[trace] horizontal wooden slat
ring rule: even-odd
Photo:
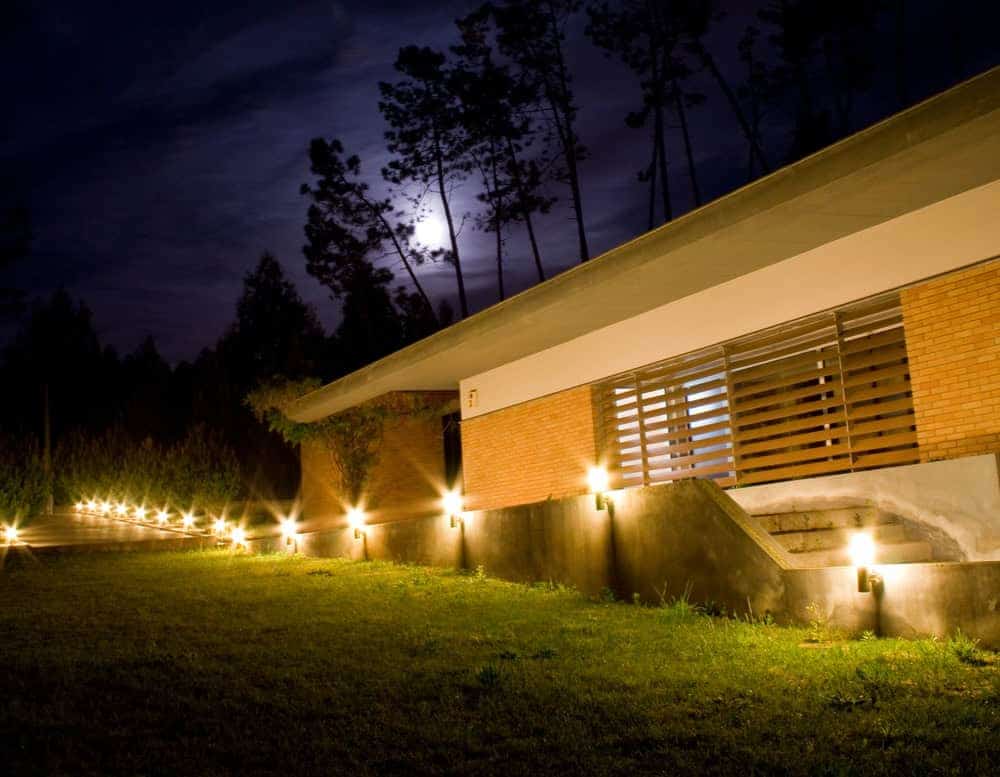
[[[856,373],[846,377],[843,382],[843,385],[848,388],[874,383],[887,379],[903,377],[909,374],[909,364],[898,364],[887,367],[883,367],[879,369]]]
[[[847,425],[840,425],[832,428],[792,435],[788,435],[752,443],[740,444],[737,452],[740,457],[755,453],[784,449],[789,447],[819,442],[830,439],[847,439]]]
[[[905,343],[901,343],[891,346],[884,346],[874,351],[843,358],[843,370],[846,375],[853,375],[856,371],[875,366],[897,363],[907,359]]]
[[[741,452],[740,459],[740,471],[748,471],[777,465],[792,464],[850,454],[850,447],[846,442],[808,448],[799,448],[781,453],[744,457]]]
[[[904,339],[905,336],[902,328],[898,328],[866,337],[844,342],[841,346],[841,353],[846,357],[850,357],[854,355],[896,343]]]
[[[730,463],[716,465],[709,467],[703,467],[696,470],[683,470],[670,472],[662,471],[655,474],[650,473],[650,482],[666,482],[693,477],[703,477],[715,474],[729,473],[733,470],[734,465]]]
[[[850,458],[844,458],[779,468],[772,470],[763,470],[739,476],[739,482],[743,485],[748,485],[825,474],[850,471],[851,467]]]
[[[913,463],[920,462],[919,451],[917,448],[911,448],[905,449],[865,455],[866,456],[855,457],[853,464],[854,469],[877,467]]]
[[[898,378],[880,381],[878,385],[869,387],[857,387],[850,389],[846,392],[846,400],[848,404],[852,404],[893,397],[907,393],[912,389],[909,379]]]
[[[755,413],[740,416],[734,419],[735,426],[742,427],[752,424],[789,417],[795,417],[810,413],[815,413],[829,408],[842,407],[842,399],[837,396],[829,399],[797,403],[793,405],[775,410]]]
[[[831,378],[839,373],[839,367],[835,362],[833,365],[794,373],[783,373],[769,380],[751,384],[744,384],[740,389],[732,391],[732,396],[735,401],[769,391],[779,390],[783,388],[824,378]]]
[[[911,413],[905,413],[886,418],[879,418],[875,420],[861,421],[850,424],[852,436],[859,437],[867,434],[911,427],[915,425],[915,416]]]
[[[834,346],[820,351],[814,350],[804,354],[800,354],[769,362],[763,365],[731,371],[731,379],[734,386],[741,388],[756,381],[767,379],[776,373],[800,371],[814,369],[819,362],[827,362],[835,367],[839,362],[839,352]]]
[[[820,414],[802,419],[792,419],[762,426],[735,430],[734,438],[741,445],[745,442],[781,434],[809,429],[814,429],[827,425],[838,425],[846,422],[846,417],[839,407],[837,412]]]
[[[787,390],[757,399],[745,400],[734,404],[734,413],[742,418],[750,411],[765,407],[786,403],[808,397],[823,395],[830,393],[840,394],[840,379],[833,379],[823,383],[818,383],[796,389]]]
[[[731,447],[731,438],[727,435],[702,441],[677,442],[660,447],[655,447],[647,441],[646,448],[646,456],[650,461],[668,456],[673,456],[677,458],[684,457],[696,450],[704,450],[705,448],[726,445]],[[621,452],[617,455],[610,453],[609,458],[613,461],[640,457],[640,452]]]
[[[910,431],[865,438],[861,440],[852,439],[851,449],[853,453],[891,448],[916,445],[917,441],[916,433]]]
[[[860,404],[849,409],[849,417],[852,422],[856,419],[863,419],[903,411],[912,411],[913,406],[911,397],[906,397],[880,403]]]

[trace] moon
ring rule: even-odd
[[[446,228],[443,220],[432,214],[426,216],[415,224],[414,236],[417,242],[429,247],[439,247],[444,245],[446,234]]]

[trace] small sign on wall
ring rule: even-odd
[[[473,388],[466,391],[466,408],[477,408],[479,403],[478,393],[478,389]]]

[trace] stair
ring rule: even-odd
[[[810,568],[851,565],[851,560],[848,548],[852,535],[861,530],[871,534],[876,544],[876,564],[918,563],[932,561],[935,556],[931,544],[920,537],[914,536],[900,519],[868,504],[828,509],[761,514],[753,516],[765,530],[769,532],[788,553],[791,560],[798,568]]]

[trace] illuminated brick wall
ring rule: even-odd
[[[390,417],[385,421],[379,459],[370,477],[364,499],[369,521],[373,523],[411,518],[432,513],[438,509],[444,481],[444,456],[442,428],[440,415],[426,412],[413,416]],[[301,491],[306,529],[342,524],[347,506],[347,497],[341,493],[340,478],[327,450],[319,442],[303,443],[301,450],[302,474]]]
[[[464,484],[467,509],[482,509],[520,504],[586,493],[586,468],[594,463],[597,450],[591,386],[582,386],[462,421],[462,443]]]
[[[995,259],[904,290],[901,295],[921,460],[928,461],[1000,451],[1000,260]]]

